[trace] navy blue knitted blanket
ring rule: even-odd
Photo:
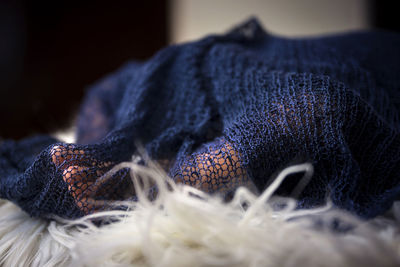
[[[213,35],[195,42],[167,47],[146,62],[128,64],[90,88],[81,109],[77,124],[77,144],[66,144],[47,136],[37,136],[16,142],[9,140],[0,143],[0,197],[13,201],[32,216],[74,218],[109,208],[110,201],[135,198],[135,191],[128,170],[123,168],[106,179],[100,177],[118,163],[129,160],[138,149],[137,144],[142,144],[151,159],[158,162],[177,183],[185,183],[210,193],[219,193],[228,198],[237,187],[243,185],[261,191],[268,185],[276,172],[293,163],[310,162],[314,165],[315,175],[299,196],[299,207],[309,207],[322,204],[328,197],[337,206],[367,219],[385,212],[400,194],[400,137],[399,133],[400,85],[400,35],[384,32],[353,33],[324,37],[291,39],[274,36],[265,32],[253,18],[224,35]],[[289,196],[301,176],[291,175],[276,193]]]

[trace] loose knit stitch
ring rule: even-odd
[[[145,63],[132,62],[99,82],[88,91],[78,118],[77,144],[66,144],[46,136],[37,136],[17,142],[9,140],[0,143],[0,196],[16,203],[32,216],[50,217],[56,215],[68,218],[74,218],[109,208],[113,200],[135,199],[135,191],[127,168],[107,176],[103,175],[117,164],[131,159],[139,143],[143,145],[151,159],[158,162],[176,182],[188,184],[210,193],[220,193],[227,198],[239,186],[246,186],[261,192],[270,182],[275,172],[295,162],[312,162],[315,170],[314,176],[299,196],[299,207],[308,207],[321,204],[329,197],[336,206],[366,218],[373,217],[387,210],[400,193],[400,137],[399,132],[400,86],[400,36],[394,33],[380,32],[355,33],[324,37],[291,39],[274,36],[265,32],[253,18],[224,35],[213,35],[195,42],[166,47]],[[289,195],[299,181],[300,176],[292,176],[278,189],[278,194]]]

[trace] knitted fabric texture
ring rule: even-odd
[[[77,144],[66,144],[46,136],[38,136],[19,141],[4,140],[0,146],[0,197],[13,201],[32,216],[75,218],[98,211],[114,208],[111,204],[116,200],[135,200],[135,189],[127,169],[121,169],[109,175],[103,175],[117,164],[129,160],[138,150],[137,143],[142,144],[150,158],[164,168],[176,182],[188,184],[210,193],[220,193],[227,199],[238,186],[245,186],[261,191],[270,183],[274,173],[291,164],[301,162],[311,162],[315,169],[314,177],[299,195],[299,207],[308,207],[322,204],[328,197],[337,206],[367,219],[387,210],[400,193],[400,149],[399,120],[400,98],[400,36],[393,33],[381,32],[355,33],[315,38],[289,39],[270,35],[264,31],[256,20],[252,19],[224,35],[213,35],[195,42],[167,47],[145,63],[131,62],[89,89],[78,118]],[[293,175],[278,190],[278,194],[289,195],[299,182],[300,176]],[[157,193],[154,188],[149,197]]]

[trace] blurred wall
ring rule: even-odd
[[[171,16],[170,27],[170,42],[175,43],[196,39],[210,33],[216,33],[223,32],[252,15],[256,16],[260,19],[266,30],[272,33],[288,36],[298,36],[322,34],[352,30],[365,29],[370,27],[369,11],[369,5],[370,1],[364,0],[200,0],[172,0],[170,7]]]

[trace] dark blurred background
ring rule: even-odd
[[[114,70],[129,59],[145,60],[167,44],[167,1],[85,1],[63,0],[50,1],[38,0],[15,1],[0,0],[0,137],[17,139],[35,133],[47,133],[68,125],[74,116],[84,93],[86,87],[104,75]]]
[[[34,0],[0,0],[0,138],[9,138],[18,139],[36,133],[49,133],[69,125],[75,116],[81,100],[88,85],[117,68],[130,59],[144,60],[149,58],[158,50],[172,42],[179,42],[190,37],[180,36],[189,30],[195,32],[190,26],[195,22],[194,29],[203,23],[213,23],[211,11],[223,22],[231,24],[226,15],[236,2],[243,6],[243,1],[218,1],[219,8],[228,12],[216,12],[216,2],[196,0],[124,1],[90,1],[60,0],[54,1]],[[400,31],[395,5],[388,1],[368,1],[340,1],[343,5],[344,10],[348,10],[345,3],[354,3],[352,7],[363,6],[362,18],[366,20],[361,28],[378,28],[396,31]],[[234,14],[241,14],[244,18],[252,10],[247,8],[242,12],[239,6],[230,17],[237,22],[243,19]],[[256,4],[253,10],[260,10],[260,5],[277,5],[278,1],[269,1],[263,2],[254,0],[244,2]],[[318,21],[308,14],[301,17],[307,24],[302,25],[318,25]],[[323,15],[313,12],[321,18],[320,25],[324,25]],[[264,22],[265,26],[275,26],[274,22]],[[294,1],[286,1],[289,6],[293,6]],[[293,21],[294,25],[301,25],[301,21]],[[337,21],[343,22],[343,18],[337,16]],[[284,18],[285,10],[282,10],[282,16],[277,16]],[[309,5],[315,6],[312,0]],[[298,15],[300,10],[294,10]],[[344,14],[338,9],[338,13]]]

